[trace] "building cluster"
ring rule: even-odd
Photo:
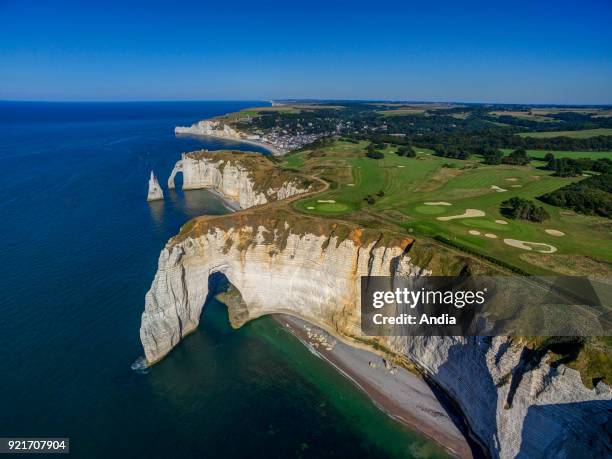
[[[277,128],[273,128],[266,132],[258,131],[255,133],[247,135],[246,139],[264,144],[270,145],[280,152],[285,153],[301,148],[305,145],[309,144],[324,136],[328,135],[330,133],[300,133],[302,132],[293,133]]]

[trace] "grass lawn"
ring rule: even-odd
[[[285,161],[282,166],[286,168],[299,169],[304,165],[304,156],[305,152],[300,152],[296,153],[290,153],[284,157]]]
[[[543,158],[547,153],[551,153],[557,158],[565,157],[568,158],[590,158],[596,160],[602,158],[607,158],[612,160],[612,152],[608,151],[560,151],[538,150],[527,150],[528,155],[532,157],[539,158]],[[502,149],[501,151],[506,155],[513,151],[512,149]]]
[[[597,129],[584,130],[570,131],[561,131],[539,132],[533,132],[523,133],[517,134],[522,137],[547,138],[558,137],[585,138],[600,136],[612,136],[612,129],[608,128],[601,128]]]
[[[386,147],[384,159],[376,160],[365,157],[366,142],[355,144],[340,141],[311,155],[308,151],[288,156],[284,167],[299,168],[305,172],[325,178],[332,184],[327,192],[294,203],[294,208],[306,213],[358,221],[366,215],[392,222],[412,234],[430,237],[440,235],[472,250],[497,258],[534,274],[549,274],[567,266],[570,257],[575,265],[583,265],[590,273],[594,265],[605,270],[612,261],[612,247],[609,243],[612,232],[612,222],[608,219],[578,215],[536,200],[537,205],[543,206],[551,216],[550,220],[540,223],[506,219],[500,212],[500,202],[514,196],[535,200],[539,196],[580,179],[552,177],[549,172],[531,166],[483,165],[478,158],[464,161],[434,156],[429,150],[416,147],[417,158],[401,157],[395,154],[395,147]],[[554,253],[548,254],[516,248],[503,243],[505,238],[529,242],[547,244],[555,249]],[[439,221],[438,217],[461,215],[469,208],[484,212],[485,216]],[[565,236],[557,236],[546,233],[546,229],[561,231]],[[425,205],[426,202],[446,202],[452,205]],[[364,200],[369,195],[376,201],[371,205]],[[507,224],[495,222],[503,219]]]

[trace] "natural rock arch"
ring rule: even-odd
[[[175,165],[172,171],[167,183],[168,187],[168,189],[175,189],[175,178],[178,172],[183,173],[183,161],[179,160]]]
[[[240,230],[225,231],[215,228],[197,238],[188,238],[164,249],[160,255],[157,274],[146,297],[140,333],[147,361],[153,363],[161,359],[185,336],[197,327],[208,292],[209,276],[218,272],[224,274],[228,280],[240,293],[248,309],[248,320],[272,313],[289,313],[329,330],[358,333],[359,323],[360,279],[362,275],[389,275],[396,271],[420,273],[420,269],[410,264],[410,257],[404,257],[404,246],[378,247],[376,239],[363,245],[349,238],[341,240],[337,237],[291,234],[280,236],[276,230],[272,235],[263,227],[247,227]],[[265,242],[270,236],[276,239],[273,243]],[[260,243],[244,243],[256,240]]]
[[[362,275],[421,275],[427,272],[411,263],[410,239],[384,239],[381,234],[355,228],[349,231],[327,221],[293,221],[293,227],[282,218],[253,213],[195,220],[186,225],[178,236],[170,241],[160,255],[158,270],[146,298],[140,333],[148,365],[160,360],[186,335],[197,328],[208,292],[208,279],[214,273],[221,272],[242,295],[246,309],[240,322],[276,312],[292,314],[348,340],[360,337],[359,314],[360,291],[358,281]],[[473,432],[484,444],[492,457],[514,457],[525,451],[544,457],[549,449],[548,443],[532,436],[521,441],[527,417],[530,426],[547,425],[547,438],[555,442],[578,441],[572,434],[574,426],[592,423],[594,406],[598,418],[608,417],[612,404],[612,389],[601,382],[594,390],[584,387],[578,372],[569,368],[557,369],[542,361],[516,383],[512,405],[506,406],[513,374],[521,367],[521,348],[506,337],[434,337],[368,337],[369,341],[360,345],[380,345],[386,352],[418,369],[446,392],[460,407]],[[567,415],[554,417],[554,412],[529,408],[538,405],[558,405],[571,404],[571,426],[566,423]],[[606,438],[606,424],[598,424],[594,438]],[[595,404],[581,403],[593,400],[601,401]]]

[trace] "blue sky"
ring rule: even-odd
[[[608,1],[534,1],[528,2],[422,1],[259,1],[140,2],[0,1],[0,99],[55,100],[222,100],[292,98],[379,99],[527,103],[557,103],[612,104],[612,3]]]

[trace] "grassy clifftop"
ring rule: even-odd
[[[490,275],[510,274],[503,265],[486,262],[490,258],[496,258],[536,274],[546,261],[544,273],[563,272],[559,267],[568,267],[567,257],[589,259],[599,267],[608,265],[609,254],[601,249],[601,240],[609,225],[602,219],[556,213],[553,224],[566,232],[564,237],[550,235],[534,223],[509,221],[498,213],[498,201],[515,194],[534,194],[563,185],[564,180],[545,176],[543,171],[527,167],[493,167],[481,165],[478,161],[465,162],[432,156],[427,149],[418,149],[416,158],[399,157],[390,147],[384,151],[384,159],[377,161],[364,156],[365,143],[337,142],[324,148],[299,152],[278,160],[253,153],[230,152],[195,152],[188,154],[195,159],[207,159],[240,165],[251,172],[256,182],[268,186],[296,177],[319,184],[321,179],[329,184],[328,189],[228,215],[198,217],[185,224],[178,235],[169,242],[170,246],[189,238],[196,238],[216,230],[235,231],[241,236],[232,242],[246,249],[252,242],[258,227],[266,228],[264,243],[274,244],[274,250],[283,250],[289,234],[324,236],[329,241],[335,235],[338,243],[350,238],[358,246],[366,246],[373,242],[385,246],[399,246],[406,250],[416,265],[431,270],[434,275],[456,275],[467,269],[473,274]],[[586,386],[592,387],[602,380],[610,384],[612,377],[610,338],[581,338],[571,339],[544,337],[536,338],[516,337],[514,343],[531,349],[540,358],[548,353],[552,365],[565,364],[579,371]],[[504,244],[502,239],[519,235],[527,240],[554,244],[558,251],[550,254],[521,250]],[[467,218],[461,214],[468,208],[484,209],[485,216]],[[453,244],[439,244],[436,238],[439,234]],[[444,221],[436,217],[451,214],[459,217]],[[605,276],[608,270],[601,268],[589,272],[601,272]],[[369,195],[374,199],[372,203],[365,200]],[[583,232],[571,231],[579,226]],[[498,237],[484,236],[490,233]]]
[[[263,155],[259,153],[230,150],[218,150],[212,151],[203,150],[186,153],[185,157],[196,160],[205,160],[217,164],[222,172],[227,165],[232,165],[248,171],[250,177],[253,182],[255,191],[264,193],[269,189],[277,189],[290,182],[294,183],[300,188],[306,189],[310,186],[314,186],[315,182],[307,177],[294,171],[278,168],[276,159],[272,157]]]
[[[271,208],[265,207],[222,216],[203,216],[194,218],[183,226],[179,234],[170,240],[169,244],[174,245],[188,238],[196,238],[216,230],[228,231],[232,230],[244,235],[245,244],[254,243],[253,236],[259,227],[265,228],[266,239],[264,243],[271,243],[275,241],[283,249],[289,234],[323,236],[329,239],[336,236],[338,244],[345,240],[349,239],[359,246],[366,246],[373,242],[385,247],[398,246],[406,250],[414,240],[404,234],[367,228],[351,223],[298,215],[285,208],[279,207]]]
[[[416,157],[398,156],[396,146],[388,145],[380,150],[381,159],[373,159],[365,156],[369,142],[338,141],[290,154],[283,158],[283,167],[321,178],[331,183],[328,191],[316,196],[310,196],[294,203],[295,209],[305,214],[361,222],[370,220],[388,224],[418,237],[447,241],[453,246],[491,260],[497,260],[500,265],[516,267],[515,271],[538,275],[566,274],[608,277],[612,274],[612,246],[608,243],[612,222],[602,217],[581,215],[537,201],[544,206],[551,218],[542,223],[507,218],[501,211],[501,202],[513,197],[531,200],[581,179],[577,177],[557,177],[543,168],[544,162],[535,160],[528,166],[486,165],[482,157],[474,156],[468,161],[436,156],[430,149],[414,147]]]

